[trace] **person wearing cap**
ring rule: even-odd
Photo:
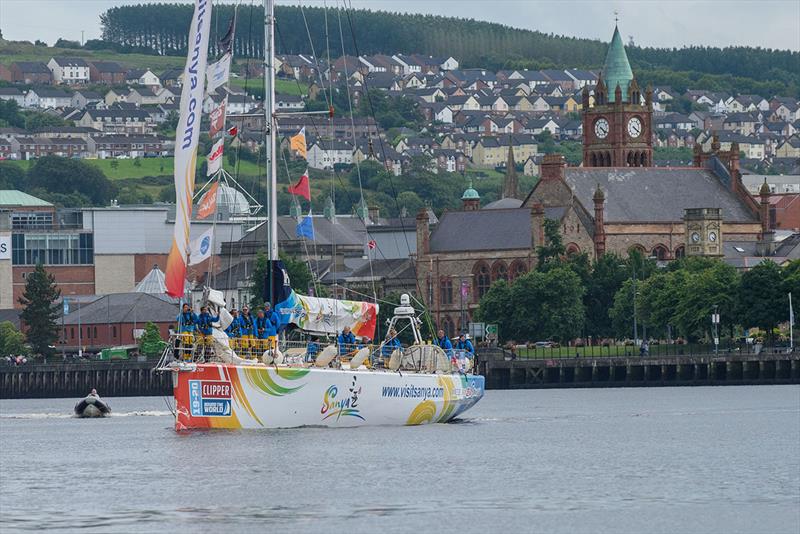
[[[234,308],[231,311],[232,320],[229,326],[225,330],[225,332],[228,336],[229,340],[229,344],[232,349],[237,349],[239,344],[238,339],[240,335],[240,319],[239,315],[238,310]]]
[[[219,321],[219,317],[212,316],[208,311],[207,307],[203,306],[201,308],[201,312],[198,317],[198,330],[202,337],[201,338],[203,345],[211,347],[213,338],[212,333],[212,323]]]

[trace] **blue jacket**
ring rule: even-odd
[[[238,316],[234,317],[230,325],[225,329],[225,333],[231,338],[236,338],[240,337],[240,317]]]
[[[248,314],[247,316],[241,313],[239,317],[240,331],[240,335],[243,336],[250,335],[254,335],[254,331],[253,324],[254,321],[252,316]]]
[[[399,340],[395,337],[389,340],[385,341],[385,342],[381,350],[381,353],[383,357],[390,356],[396,349],[400,349],[402,346]]]
[[[266,316],[262,317],[258,317],[258,315],[255,319],[254,330],[254,334],[257,338],[262,339],[266,339],[273,336],[277,335],[277,330],[275,326],[270,319],[269,320]]]
[[[353,333],[349,332],[348,334],[339,334],[338,338],[339,354],[342,355],[346,354],[352,351],[355,347],[356,339]]]
[[[194,312],[191,311],[187,312],[182,312],[175,318],[178,323],[178,333],[189,333],[194,332],[198,322],[198,316]]]
[[[203,312],[198,317],[198,323],[197,325],[200,332],[205,335],[212,335],[212,323],[219,321],[219,316],[215,317],[207,312]]]
[[[266,316],[274,327],[276,334],[280,329],[281,325],[281,321],[280,316],[276,311],[272,310]]]
[[[451,351],[453,347],[451,341],[446,335],[442,338],[437,338],[433,343],[438,346],[447,352]]]
[[[473,345],[470,340],[467,339],[462,342],[461,340],[457,341],[455,348],[460,351],[462,351],[469,356],[473,356],[475,351]]]

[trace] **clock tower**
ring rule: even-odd
[[[590,107],[590,96],[588,88],[584,87],[582,96],[583,110],[583,167],[652,167],[652,91],[648,88],[642,105],[642,93],[632,72],[618,28],[616,26],[601,73],[594,91],[594,106]]]

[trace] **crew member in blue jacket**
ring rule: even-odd
[[[342,333],[338,335],[338,340],[339,355],[345,355],[350,353],[355,349],[356,339],[349,326],[344,326]]]
[[[265,315],[269,320],[272,324],[276,333],[275,336],[279,332],[282,325],[280,315],[276,311],[272,310],[270,302],[264,303],[264,311]]]
[[[204,343],[210,346],[212,335],[212,323],[216,322],[220,319],[211,315],[206,306],[201,307],[201,312],[198,317],[198,329],[200,334],[202,334]]]
[[[464,356],[471,358],[474,356],[475,350],[473,345],[470,340],[466,338],[466,334],[462,333],[459,337],[458,341],[456,342],[455,349],[463,353]]]
[[[433,343],[443,349],[448,356],[451,355],[453,347],[451,342],[449,338],[445,334],[444,330],[439,329],[437,333],[437,338]]]
[[[186,303],[182,305],[182,310],[176,319],[178,323],[178,335],[176,341],[176,348],[181,352],[184,359],[191,359],[192,347],[194,340],[194,333],[196,329],[198,321],[198,316],[192,310],[190,304]]]
[[[253,317],[251,315],[247,306],[243,306],[240,316],[240,348],[245,352],[249,353],[251,348],[253,348],[255,336],[253,321]]]
[[[229,344],[232,349],[238,349],[239,345],[240,331],[240,320],[239,313],[237,309],[232,309],[231,312],[232,320],[229,326],[225,329],[225,333],[229,336]]]
[[[390,329],[388,333],[385,341],[381,350],[381,354],[385,360],[386,359],[390,358],[394,350],[402,348],[400,340],[397,337],[397,333],[394,329]]]

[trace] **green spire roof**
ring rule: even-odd
[[[479,200],[480,198],[479,193],[473,188],[472,179],[470,178],[469,186],[464,192],[460,200],[473,200],[471,199]]]
[[[633,75],[621,37],[618,29],[615,25],[615,30],[609,47],[602,72],[603,79],[606,85],[608,93],[608,102],[615,102],[615,91],[618,84],[622,90],[623,101],[627,101],[628,86],[633,79]]]

